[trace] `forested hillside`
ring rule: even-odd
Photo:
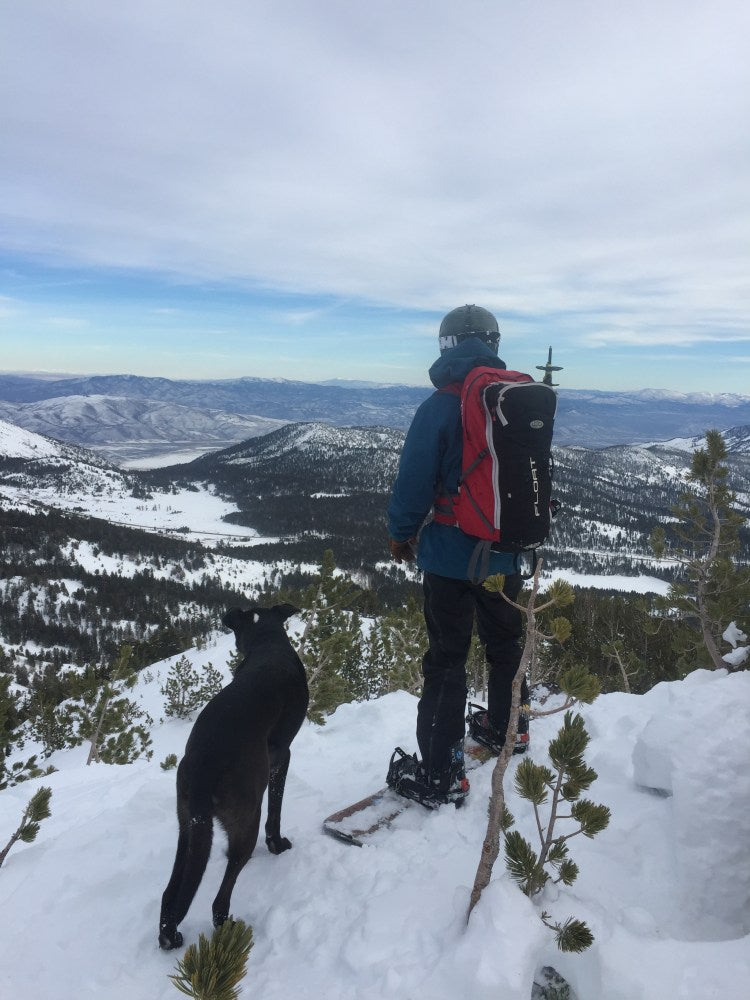
[[[385,428],[335,428],[325,424],[294,424],[181,466],[128,475],[86,452],[31,435],[8,446],[0,465],[0,671],[11,675],[31,699],[59,701],[67,692],[59,682],[60,670],[94,665],[105,676],[124,645],[131,649],[132,665],[139,668],[200,643],[231,604],[284,597],[304,607],[324,561],[350,577],[353,595],[346,608],[373,619],[372,650],[351,647],[350,656],[375,664],[396,658],[412,679],[400,674],[399,685],[415,683],[423,643],[410,599],[419,599],[418,577],[389,562],[385,513],[404,434]],[[621,687],[623,670],[614,652],[602,653],[602,643],[624,640],[638,662],[631,689],[644,690],[675,669],[673,623],[667,615],[656,630],[649,627],[655,610],[654,595],[618,597],[623,578],[654,577],[667,582],[679,568],[669,554],[674,537],[672,507],[685,488],[691,453],[677,448],[613,448],[601,450],[555,448],[555,491],[562,504],[550,540],[542,550],[546,572],[598,575],[597,589],[583,593],[571,612],[572,635],[562,659],[583,662],[598,672],[606,690]],[[740,510],[747,511],[750,477],[748,456],[740,452],[727,459]],[[378,683],[349,676],[335,697],[357,697]],[[648,539],[658,524],[666,527],[666,559],[656,560]],[[737,557],[747,564],[750,553],[746,524],[740,530]],[[393,645],[393,635],[410,634],[410,653]],[[478,683],[484,666],[474,651],[471,668]],[[358,628],[342,618],[336,627],[355,637]],[[607,579],[621,580],[607,590]]]
[[[403,433],[385,428],[335,428],[320,424],[291,424],[275,432],[201,458],[192,463],[150,473],[145,479],[161,489],[174,482],[182,486],[209,481],[240,509],[230,520],[276,536],[275,542],[255,547],[256,555],[270,560],[315,561],[323,548],[332,547],[344,568],[368,572],[387,556],[386,510],[390,488],[396,473]],[[670,511],[684,487],[691,452],[670,449],[620,446],[604,449],[554,448],[554,491],[562,506],[544,553],[550,566],[590,573],[671,573],[668,565],[654,561],[648,538],[659,521],[669,526]],[[750,456],[738,452],[729,457],[732,483],[746,509],[750,510]],[[750,534],[743,532],[742,558],[750,558]]]

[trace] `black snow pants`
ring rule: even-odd
[[[466,665],[475,613],[479,637],[484,646],[488,665],[488,707],[490,723],[503,735],[507,729],[512,701],[512,683],[521,658],[522,615],[498,594],[488,591],[483,586],[426,572],[423,580],[424,610],[429,646],[423,660],[424,685],[417,712],[417,743],[428,776],[436,778],[446,772],[450,762],[450,748],[464,738],[467,689]],[[511,600],[517,598],[522,584],[520,573],[506,577],[504,591]],[[528,701],[528,689],[524,678],[521,701]]]

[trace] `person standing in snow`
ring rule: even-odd
[[[391,766],[388,779],[397,778],[400,790],[415,797],[459,804],[469,792],[463,761],[464,718],[467,689],[466,664],[475,616],[488,663],[488,710],[471,718],[471,729],[478,725],[498,749],[503,745],[510,716],[513,680],[521,658],[522,615],[499,594],[470,581],[469,568],[476,541],[457,527],[428,517],[439,498],[458,494],[462,455],[462,431],[459,387],[470,370],[478,366],[507,368],[498,355],[500,335],[497,319],[485,308],[466,304],[446,314],[439,329],[440,356],[428,371],[436,391],[419,406],[406,436],[388,510],[391,556],[398,562],[415,562],[423,572],[424,612],[429,644],[423,659],[424,685],[417,712],[417,741],[422,761],[406,756]],[[513,601],[523,585],[515,554],[491,550],[487,575],[504,575],[504,593]],[[528,689],[524,680],[522,702],[528,702]],[[528,731],[526,718],[518,726]]]

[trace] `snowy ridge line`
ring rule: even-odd
[[[263,429],[263,421],[287,424],[292,413],[294,421],[325,423],[336,427],[377,426],[407,429],[418,405],[433,391],[425,386],[343,387],[314,383],[236,379],[218,383],[121,376],[72,378],[50,382],[31,378],[12,380],[0,373],[0,413],[28,424],[30,428],[86,446],[117,447],[157,434],[165,442],[186,431],[209,442],[216,434],[227,442],[240,439],[242,422],[248,421],[248,438]],[[595,448],[652,441],[657,427],[663,441],[704,433],[707,426],[738,429],[750,424],[750,396],[644,390],[629,393],[559,388],[559,406],[555,437],[558,445],[582,445]],[[96,420],[80,419],[85,408],[100,415]],[[748,444],[739,442],[737,447],[747,451]],[[65,404],[73,396],[78,404]]]

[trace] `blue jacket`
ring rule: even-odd
[[[468,579],[468,566],[477,541],[454,526],[440,524],[432,520],[422,527],[438,494],[457,494],[461,474],[462,434],[459,396],[453,393],[436,391],[419,406],[407,433],[401,454],[399,468],[388,509],[389,535],[398,542],[416,537],[420,529],[417,562],[421,569],[439,575],[459,579]],[[505,369],[506,365],[480,339],[470,338],[445,351],[429,370],[430,379],[437,389],[462,381],[471,369],[480,365]],[[516,556],[510,553],[490,552],[489,574],[511,574],[517,572]]]

